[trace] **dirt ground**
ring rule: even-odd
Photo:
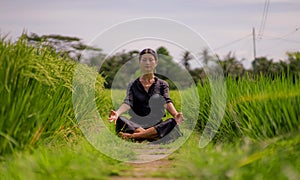
[[[137,162],[124,163],[120,164],[126,166],[130,166],[132,167],[130,171],[121,172],[118,176],[112,176],[111,179],[114,180],[137,180],[135,179],[144,180],[162,180],[169,179],[171,178],[167,178],[167,174],[173,167],[172,160],[170,160],[168,152],[168,149],[162,148],[157,148],[154,146],[155,147],[151,148],[144,149],[146,148],[140,149],[135,149],[138,154]]]

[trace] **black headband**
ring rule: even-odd
[[[158,60],[157,53],[153,50],[149,48],[145,48],[147,49],[143,49],[140,53],[139,56],[139,60],[141,60],[141,56],[145,54],[149,54],[153,55],[156,61]]]

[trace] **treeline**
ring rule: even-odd
[[[36,34],[31,34],[29,35],[24,33],[21,38],[26,38],[29,44],[36,46],[44,46],[51,47],[53,51],[60,52],[62,56],[68,56],[72,58],[76,61],[99,67],[99,73],[106,78],[105,88],[110,88],[113,86],[113,82],[116,81],[114,88],[124,87],[127,82],[134,77],[136,77],[138,72],[138,65],[137,60],[139,52],[137,50],[126,52],[124,51],[108,56],[102,52],[101,48],[89,46],[83,43],[79,38],[56,35],[49,35],[39,36]],[[211,61],[218,61],[222,68],[225,77],[241,78],[245,76],[260,75],[273,77],[285,75],[286,76],[294,76],[300,73],[300,52],[287,52],[287,56],[286,59],[275,60],[264,57],[258,57],[252,61],[252,66],[250,69],[246,69],[242,62],[246,59],[237,59],[230,51],[225,57],[221,58],[217,55],[208,54],[208,50],[201,50],[202,62],[205,66]],[[173,58],[165,47],[159,47],[156,50],[159,55],[159,65],[157,68],[157,75],[168,81],[172,90],[176,87],[176,82],[185,85],[189,85],[185,78],[187,71],[196,83],[203,82],[206,77],[204,68],[192,68],[190,62],[195,58],[187,51],[182,53],[182,57],[176,57],[181,60],[177,64]],[[89,55],[88,57],[82,57],[82,51]],[[173,79],[169,80],[171,76]]]

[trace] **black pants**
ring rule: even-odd
[[[147,139],[145,140],[151,141],[155,143],[168,143],[172,142],[182,135],[178,126],[174,118],[170,118],[164,121],[160,120],[160,122],[159,122],[153,126],[145,127],[145,125],[141,125],[126,118],[121,116],[122,117],[119,117],[116,123],[116,133],[123,132],[132,134],[138,128],[142,128],[147,129],[151,127],[155,128],[157,132],[157,137],[154,139]]]
[[[146,116],[139,116],[134,113],[131,113],[132,118],[129,121],[128,119],[124,117],[120,117],[117,119],[116,126],[116,131],[117,133],[121,132],[130,133],[132,134],[138,128],[142,128],[147,129],[151,127],[155,128],[157,132],[157,136],[155,140],[160,139],[160,141],[164,142],[168,142],[172,141],[176,139],[180,136],[182,135],[176,122],[174,118],[170,118],[165,121],[162,121],[163,116],[165,116],[165,106],[164,108],[165,101],[163,97],[159,95],[155,94],[157,95],[153,95],[149,101],[150,113]],[[154,140],[146,139],[152,141]]]

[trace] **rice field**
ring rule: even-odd
[[[89,112],[76,110],[80,105],[74,107],[74,100],[73,93],[81,89],[80,85],[74,86],[73,81],[75,69],[79,66],[86,72],[95,70],[90,67],[79,64],[46,48],[39,48],[28,46],[25,41],[21,39],[14,43],[1,38],[0,43],[0,95],[1,99],[0,112],[0,179],[107,179],[121,176],[133,168],[129,165],[107,156],[100,152],[87,141],[80,128],[77,119]],[[200,106],[196,127],[186,142],[168,158],[172,168],[168,173],[161,172],[151,175],[154,177],[184,179],[300,179],[300,160],[298,156],[300,152],[299,120],[300,108],[300,79],[293,80],[283,75],[272,79],[264,76],[254,78],[249,76],[239,80],[226,78],[226,107],[224,117],[215,137],[209,145],[203,148],[199,148],[199,138],[206,124],[210,114],[211,102],[211,89],[210,84],[197,86]],[[95,85],[90,87],[94,90],[97,109],[103,120],[107,117],[110,109],[114,108],[110,90],[105,90],[103,84],[105,80],[98,74],[95,80]],[[178,109],[182,108],[185,102],[181,101],[178,91],[171,91],[171,96]],[[185,111],[184,115],[188,120],[195,111],[191,109]],[[129,147],[122,150],[128,157],[132,155]],[[106,126],[113,131],[113,125],[104,122]],[[78,81],[85,81],[85,77],[79,77]],[[114,92],[122,97],[124,92]],[[122,103],[119,99],[116,104]],[[189,94],[188,90],[184,93]]]

